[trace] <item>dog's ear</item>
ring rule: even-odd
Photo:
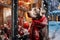
[[[38,4],[39,8],[41,8],[42,0],[38,0]]]

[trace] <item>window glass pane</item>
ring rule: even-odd
[[[56,40],[60,39],[60,34],[59,36],[60,30],[60,2],[57,0],[49,0],[48,3],[49,4],[48,8],[48,12],[49,16],[48,15],[49,21],[49,39],[52,40]]]
[[[44,15],[46,19],[44,19],[44,21],[41,20],[43,22],[45,22],[47,24],[47,17],[46,16],[47,14],[46,11],[47,11],[47,5],[46,5],[44,0],[42,1],[42,0],[18,0],[18,39],[21,40],[21,39],[23,40],[26,39],[29,40],[30,38],[31,40],[40,40],[39,38],[41,36],[41,34],[39,35],[39,32],[38,31],[41,31],[38,26],[40,26],[39,22],[40,22],[40,18],[44,17],[40,15],[41,7],[43,10],[42,11],[44,11],[44,13],[42,15]],[[45,30],[45,32],[46,32],[45,35],[46,35],[45,37],[46,40],[46,37],[48,34],[47,34],[47,25],[46,26],[44,26],[44,28],[42,29],[43,32]],[[38,22],[36,22],[36,23],[39,23],[35,25],[35,21],[38,21]],[[41,40],[45,38],[41,37],[42,38]],[[31,35],[31,31],[32,31],[32,35]],[[37,38],[36,36],[38,36],[38,39]],[[36,27],[36,30],[35,30],[35,27]],[[21,38],[21,37],[24,37],[24,38]],[[46,15],[44,13],[46,13]],[[34,36],[32,36],[33,34]],[[44,3],[43,2],[44,1]],[[34,9],[36,9],[34,10]],[[37,30],[39,30],[37,31]],[[34,34],[35,33],[35,35]],[[32,37],[32,39],[31,38]],[[33,38],[33,37],[35,37]],[[45,6],[44,5],[45,5]],[[45,6],[46,6],[46,7]],[[35,14],[36,13],[36,14]],[[38,13],[38,14],[37,14]],[[43,36],[43,35],[42,35]],[[30,36],[31,36],[31,37]]]
[[[12,8],[12,5],[11,7],[12,3],[12,0],[0,0],[0,40],[13,40],[11,39],[12,35],[11,37],[12,32],[11,28],[12,30],[12,24],[11,26],[12,22],[12,10],[11,12]]]

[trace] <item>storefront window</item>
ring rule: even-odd
[[[12,13],[11,9],[12,11],[12,6],[11,5],[13,4],[11,4],[12,0],[0,0],[0,40],[12,40],[11,36],[12,32],[12,28],[11,30],[12,26],[11,25],[12,23]]]
[[[31,15],[32,16],[33,15],[34,16],[33,11],[34,13],[34,8],[38,9],[37,10],[41,10],[39,9],[45,7],[41,4],[45,4],[41,1],[43,0],[19,0],[18,3],[18,22],[17,20],[18,24],[18,39],[21,40],[27,39],[27,40],[31,39],[29,38],[30,36],[30,32],[32,29],[33,24],[36,25],[32,22],[35,22],[32,20],[37,20],[35,21],[39,20],[34,18],[35,17],[30,17],[29,18],[29,14],[28,14],[30,10],[31,12],[30,11]],[[44,31],[47,32],[47,27],[46,27],[42,30],[46,30]],[[39,13],[38,17],[40,15]],[[45,36],[47,34],[46,32]],[[39,35],[38,33],[37,36]],[[23,37],[25,38],[20,38]],[[36,36],[35,38],[37,38]],[[42,11],[43,11],[43,10],[42,9]],[[35,12],[36,12],[36,11],[35,10]],[[38,11],[38,12],[39,12],[40,11]],[[36,16],[36,15],[35,14],[35,16]],[[47,20],[47,19],[46,18],[46,20]],[[37,24],[37,26],[38,26],[38,25]],[[30,30],[30,28],[31,28],[31,29]],[[33,34],[34,34],[34,33],[33,32]],[[32,36],[31,35],[31,37],[32,37]]]

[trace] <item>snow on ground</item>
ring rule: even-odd
[[[60,22],[50,21],[49,24],[49,36],[51,39],[49,40],[60,40]],[[54,37],[53,39],[51,38]]]

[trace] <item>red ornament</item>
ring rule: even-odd
[[[4,38],[5,36],[4,40],[8,40],[7,34],[4,34]]]
[[[23,1],[19,1],[18,4],[18,6],[21,6],[25,3]]]
[[[28,29],[29,27],[29,23],[28,22],[24,22],[24,26],[23,24],[24,28]]]
[[[25,0],[25,2],[30,2],[30,0]]]

